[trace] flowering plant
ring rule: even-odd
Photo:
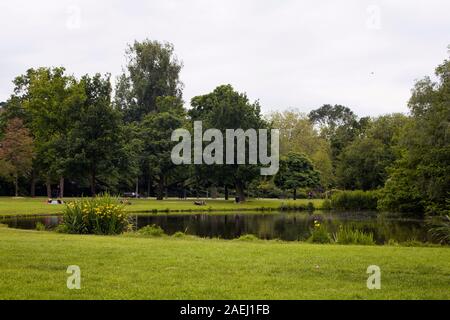
[[[312,230],[311,231],[311,237],[308,239],[312,242],[317,243],[330,243],[331,239],[330,235],[325,227],[321,225],[320,221],[316,220],[314,220],[314,226]]]
[[[119,203],[118,199],[107,194],[104,194],[93,198],[86,198],[67,203],[63,213],[63,223],[62,230],[68,233],[87,234],[120,234],[129,228],[129,219],[127,214],[124,209],[124,206]]]

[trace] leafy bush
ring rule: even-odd
[[[35,226],[35,229],[38,231],[45,231],[46,229],[45,225],[43,223],[39,222],[37,222]]]
[[[442,218],[441,217],[432,219],[429,223],[430,227],[429,232],[434,240],[442,244],[450,244],[450,216],[446,216]]]
[[[334,193],[331,198],[331,208],[339,210],[377,210],[378,195],[378,191],[365,191],[357,190],[355,191],[342,191]]]
[[[300,188],[296,190],[296,199],[306,199],[308,198],[308,194],[305,188]],[[281,190],[280,196],[279,197],[285,198],[289,198],[293,199],[294,197],[294,192],[291,190]]]
[[[185,237],[186,235],[184,232],[178,231],[176,232],[172,235],[172,237],[179,238]]]
[[[160,237],[164,235],[165,234],[163,229],[161,227],[154,224],[152,225],[148,225],[138,230],[138,234],[146,236],[156,237]]]
[[[422,216],[425,209],[423,204],[424,196],[412,182],[415,179],[412,177],[415,170],[402,170],[396,169],[391,172],[390,177],[386,182],[384,188],[380,190],[379,194],[378,209],[385,211],[400,212]]]
[[[329,199],[325,199],[322,204],[321,209],[324,210],[331,210],[332,208],[331,201]]]
[[[120,204],[118,199],[107,194],[103,194],[94,198],[86,198],[67,203],[63,212],[63,226],[59,227],[57,231],[62,232],[78,234],[119,234],[127,230],[130,226],[127,213],[126,213],[122,204]]]
[[[314,227],[311,231],[311,235],[309,239],[308,240],[309,242],[318,243],[330,243],[331,241],[331,237],[326,228],[317,220],[315,220],[314,223]]]
[[[253,241],[258,240],[260,239],[256,236],[252,234],[244,234],[246,235],[242,235],[238,238],[235,240],[242,241]]]
[[[258,197],[265,198],[277,198],[281,197],[283,193],[282,190],[275,186],[275,185],[271,179],[267,180],[256,180],[249,185],[249,192],[258,196]]]
[[[349,228],[345,228],[341,225],[335,237],[335,242],[341,244],[351,244],[370,245],[374,245],[375,243],[372,233],[366,233],[360,230],[356,230]]]
[[[60,224],[59,224],[55,227],[54,231],[58,233],[69,233],[67,226],[63,223]]]

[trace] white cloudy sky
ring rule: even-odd
[[[69,72],[79,76],[86,73],[109,72],[115,77],[125,63],[124,52],[127,43],[146,38],[173,42],[177,55],[185,64],[180,77],[185,84],[184,97],[187,102],[195,95],[207,93],[220,84],[231,83],[237,90],[246,92],[251,99],[259,99],[265,112],[293,108],[306,112],[325,103],[348,105],[361,116],[407,111],[406,103],[415,80],[431,74],[436,66],[448,57],[447,47],[450,43],[450,0],[385,0],[311,1],[289,0],[225,0],[81,1],[39,1],[1,0],[0,5],[0,101],[7,99],[12,89],[11,80],[31,67],[64,65]]]

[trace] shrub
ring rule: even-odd
[[[152,225],[148,225],[138,230],[138,234],[146,236],[156,237],[160,237],[164,235],[165,234],[163,229],[161,227],[154,224]]]
[[[178,238],[181,238],[186,236],[186,234],[180,231],[175,232],[172,236],[172,237]]]
[[[308,194],[306,190],[304,189],[298,189],[296,192],[296,198],[299,199],[306,199],[308,198]],[[288,194],[289,197],[293,198],[293,193],[291,190]]]
[[[43,223],[39,222],[37,222],[35,226],[35,229],[38,231],[45,231],[46,229],[45,225]]]
[[[417,187],[412,181],[414,181],[415,169],[401,170],[399,168],[395,168],[390,175],[389,179],[386,181],[385,185],[380,191],[378,204],[378,208],[383,211],[400,212],[422,216],[425,208],[423,202],[424,195]]]
[[[311,231],[311,235],[309,239],[308,240],[309,242],[318,243],[330,243],[331,241],[331,237],[326,228],[317,220],[315,220],[313,229]]]
[[[252,234],[245,234],[243,235],[242,235],[238,238],[235,240],[242,241],[255,241],[260,239],[256,236]]]
[[[322,204],[321,209],[324,210],[330,210],[332,209],[331,202],[329,199],[325,199]]]
[[[434,218],[428,223],[430,226],[429,232],[434,240],[442,244],[450,244],[450,216],[446,216],[444,217]]]
[[[262,181],[255,180],[254,182],[249,185],[249,192],[251,192],[259,197],[264,198],[277,198],[281,197],[283,193],[282,190],[275,186],[275,185],[272,180],[260,180]]]
[[[59,224],[55,227],[54,231],[58,233],[69,233],[67,226],[63,223],[60,224]]]
[[[338,232],[337,233],[335,238],[335,242],[341,244],[354,244],[367,245],[371,245],[375,244],[372,233],[366,233],[360,230],[356,230],[349,228],[345,228],[341,225]]]
[[[342,191],[334,193],[331,198],[331,208],[339,210],[377,210],[378,195],[378,191],[365,191],[357,190],[355,191]]]
[[[119,234],[127,230],[130,226],[127,214],[124,209],[124,205],[119,203],[118,199],[107,194],[104,194],[90,199],[86,198],[66,204],[63,214],[63,226],[57,231],[78,234]]]

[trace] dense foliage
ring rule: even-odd
[[[332,194],[331,199],[331,208],[339,210],[376,210],[378,201],[378,191],[366,191],[356,190],[354,191],[339,191]]]
[[[447,60],[435,70],[438,81],[434,82],[428,77],[416,83],[409,105],[412,116],[411,122],[404,130],[399,146],[401,157],[392,167],[390,176],[385,187],[385,195],[380,204],[382,208],[400,211],[412,210],[419,212],[425,210],[428,214],[446,213],[450,212],[450,207],[447,200],[450,194],[450,137],[449,133],[450,125],[450,61]]]
[[[314,169],[312,162],[307,157],[300,153],[290,152],[287,156],[282,158],[280,162],[280,168],[278,173],[275,178],[275,184],[282,189],[287,190],[293,190],[293,198],[296,199],[297,193],[297,189],[302,188],[311,188],[318,187],[320,182],[320,173]]]

